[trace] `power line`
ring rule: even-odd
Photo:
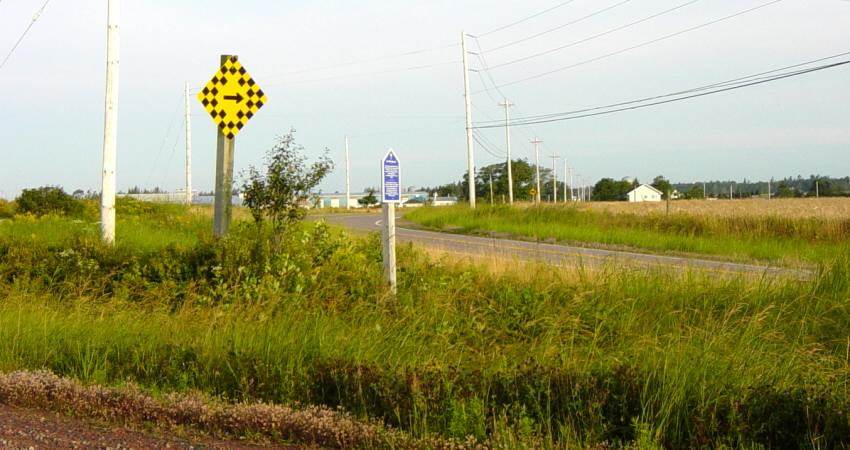
[[[772,77],[762,77],[766,75],[813,64],[845,56],[850,55],[850,51],[837,54],[775,69],[698,87],[666,94],[651,96],[633,100],[566,112],[517,117],[514,121],[525,121],[572,115],[594,111],[603,110],[639,103],[644,103],[649,101],[703,91],[710,89],[755,81]],[[478,125],[491,124],[501,124],[500,120],[492,119],[488,121],[477,122]]]
[[[526,121],[516,120],[511,126],[520,126],[569,120],[604,115],[633,110],[670,103],[701,97],[710,95],[754,86],[784,79],[798,76],[823,70],[834,68],[850,64],[850,60],[840,62],[821,66],[777,75],[760,79],[753,81],[713,90],[676,98],[658,101],[650,103],[627,107],[606,111],[564,117]],[[495,128],[503,125],[486,125],[472,128],[478,129]]]
[[[610,53],[576,63],[524,78],[499,85],[500,88],[517,84],[544,77],[559,72],[571,69],[602,60],[644,47],[669,39],[728,20],[729,20],[783,1],[784,0],[772,0],[764,4],[726,16],[692,27],[654,39]]]
[[[483,37],[506,29],[527,21],[545,14],[567,5],[575,1],[576,0],[567,0],[547,9],[506,25],[493,29],[485,33],[479,34],[478,37]]]
[[[494,69],[511,65],[550,54],[612,34],[662,16],[676,11],[691,5],[701,0],[691,0],[674,7],[651,15],[638,20],[577,41],[555,48],[499,64],[490,67]]]
[[[264,86],[272,86],[287,85],[303,83],[309,83],[357,77],[395,73],[410,71],[421,70],[442,66],[456,64],[458,64],[462,61],[456,60],[451,61],[446,61],[438,63],[414,66],[407,67],[396,69],[389,69],[380,71],[366,72],[313,79],[300,80],[284,81],[269,83],[264,83]]]
[[[524,42],[531,40],[536,38],[568,27],[604,13],[631,2],[633,0],[624,0],[611,6],[607,7],[561,25],[546,30],[521,39],[516,40],[487,50],[487,52],[493,52],[499,50]]]
[[[145,182],[146,186],[149,183],[157,167],[163,150],[169,137],[179,110],[182,103],[182,97],[180,102],[177,104],[169,120],[167,129],[165,135],[164,135],[156,155],[154,162],[148,175]]]
[[[391,59],[415,55],[450,48],[456,47],[460,44],[454,43],[450,44],[423,49],[393,54],[379,56],[375,57],[328,65],[280,73],[268,75],[265,75],[266,78],[274,78],[282,76],[292,75],[313,72],[354,65]]]
[[[32,27],[41,16],[50,1],[51,0],[46,0],[40,9],[35,13],[30,22],[24,31],[2,62],[0,62],[0,69],[2,69],[8,61],[12,55],[21,43]]]

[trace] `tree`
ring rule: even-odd
[[[266,166],[264,174],[252,165],[242,175],[243,180],[241,189],[244,205],[249,208],[254,219],[259,225],[268,217],[276,230],[284,229],[290,225],[303,219],[309,199],[313,196],[312,192],[333,168],[333,163],[329,157],[327,148],[321,157],[311,165],[307,165],[306,158],[302,155],[304,148],[294,142],[294,130],[279,138],[277,144],[267,152],[265,159]]]
[[[633,188],[633,183],[627,180],[617,181],[611,178],[603,178],[597,182],[593,189],[592,200],[605,201],[624,201],[628,199],[628,194]]]
[[[776,196],[782,198],[789,198],[796,197],[796,193],[795,189],[790,186],[786,181],[781,181],[778,186]]]
[[[509,192],[508,189],[507,166],[506,162],[502,162],[483,167],[479,169],[476,177],[476,190],[477,196],[483,199],[489,199],[490,193],[490,176],[492,176],[494,197],[501,198],[503,195],[506,200]],[[512,160],[512,169],[514,200],[531,200],[530,190],[534,185],[535,168],[526,160]],[[550,171],[541,170],[541,178]]]
[[[694,184],[685,194],[685,199],[704,199],[704,191],[702,187],[698,184]]]
[[[667,199],[669,193],[672,192],[672,185],[664,176],[660,175],[655,177],[653,181],[652,186],[662,192],[662,198]]]
[[[16,200],[17,206],[17,211],[21,213],[30,213],[39,216],[54,214],[70,216],[78,216],[82,214],[84,209],[83,204],[78,200],[69,195],[60,187],[46,186],[35,189],[24,189],[21,194]]]
[[[367,191],[368,195],[358,200],[359,204],[368,208],[379,203],[379,201],[375,195],[376,190],[372,188],[368,188]]]

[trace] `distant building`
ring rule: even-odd
[[[457,197],[439,197],[435,194],[431,201],[432,206],[450,206],[455,205],[459,202]]]
[[[315,207],[320,208],[346,208],[347,204],[346,194],[318,194]],[[407,192],[401,194],[401,199],[400,206],[404,206],[413,199],[424,199],[428,196],[427,192]],[[357,201],[369,195],[368,193],[362,192],[360,193],[351,193],[350,198],[350,208],[362,208],[363,206]],[[375,192],[374,196],[380,200],[380,192]],[[415,202],[410,206],[415,206]]]
[[[650,185],[642,184],[627,194],[629,202],[658,202],[662,201],[663,192]]]

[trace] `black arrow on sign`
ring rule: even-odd
[[[224,96],[224,99],[227,100],[234,100],[237,104],[242,102],[241,101],[245,98],[240,94],[236,93],[238,94],[231,96]]]

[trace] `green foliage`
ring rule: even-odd
[[[367,191],[367,196],[358,199],[359,204],[368,208],[378,204],[379,202],[378,198],[375,195],[376,191],[370,187]]]
[[[703,187],[699,185],[693,185],[684,195],[686,199],[705,199],[705,193]]]
[[[626,180],[616,181],[610,178],[603,178],[597,182],[593,189],[592,198],[593,200],[602,201],[624,201],[628,200],[628,193],[635,187],[633,182]]]
[[[0,219],[6,219],[14,217],[15,213],[15,203],[0,199]]]
[[[537,240],[555,239],[562,242],[595,246],[623,246],[655,252],[675,252],[722,256],[727,259],[780,261],[796,264],[803,262],[814,264],[833,259],[847,250],[850,239],[850,220],[834,220],[807,218],[735,216],[725,217],[700,216],[681,213],[666,215],[614,214],[570,207],[544,205],[524,208],[515,208],[499,205],[492,207],[483,205],[473,210],[463,206],[417,209],[406,214],[404,218],[431,228],[448,229],[474,234],[507,233],[520,238],[529,238]]]
[[[647,447],[682,448],[810,446],[814,438],[824,449],[850,446],[850,402],[843,386],[848,384],[846,329],[850,328],[850,256],[845,254],[808,281],[607,269],[594,275],[583,270],[552,271],[550,267],[529,267],[499,275],[485,269],[428,257],[408,246],[399,247],[399,290],[395,297],[384,287],[378,237],[356,240],[321,223],[295,226],[275,252],[269,246],[275,230],[237,222],[230,237],[216,241],[187,214],[128,202],[125,216],[136,207],[137,235],[165,228],[179,238],[157,248],[139,243],[113,248],[100,245],[96,234],[68,226],[46,241],[31,236],[73,221],[54,217],[0,222],[0,370],[44,368],[89,382],[122,384],[131,381],[155,391],[201,391],[233,402],[256,401],[340,406],[362,417],[376,418],[420,436],[432,433],[505,442],[505,447]],[[576,209],[529,210],[538,222],[548,214],[582,217]]]
[[[295,143],[293,131],[279,138],[278,142],[266,155],[266,167],[264,175],[252,165],[244,175],[241,189],[244,205],[249,208],[255,221],[260,224],[266,217],[270,218],[274,227],[279,230],[302,220],[306,214],[305,204],[311,197],[313,191],[333,168],[333,163],[326,148],[324,155],[308,167],[304,155],[304,148]]]
[[[777,187],[776,196],[782,198],[791,198],[803,196],[799,193],[786,182],[782,180]]]
[[[78,200],[69,195],[60,187],[44,186],[44,187],[33,189],[24,189],[21,194],[16,200],[18,213],[29,214],[40,216],[51,214],[74,217],[81,215],[84,211],[83,204]]]
[[[662,192],[662,198],[666,200],[671,192],[672,194],[673,188],[671,184],[666,178],[660,175],[655,177],[653,181],[652,186]]]

